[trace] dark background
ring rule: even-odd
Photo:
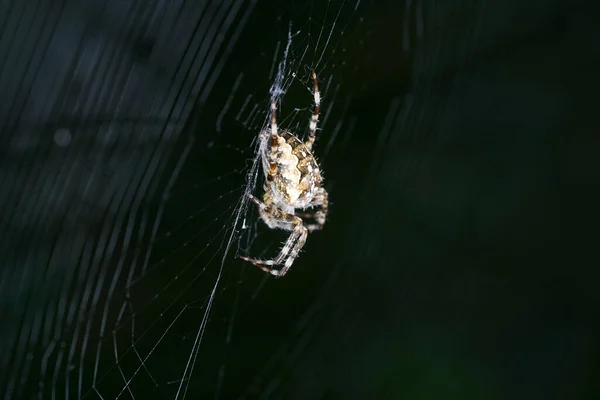
[[[218,2],[4,0],[0,4],[0,388],[1,398],[105,398],[168,399],[185,398],[399,399],[600,399],[598,365],[600,338],[598,247],[600,149],[599,128],[600,8],[595,1],[516,1],[310,2],[228,1]],[[254,155],[252,142],[267,117],[273,65],[285,59],[287,79],[280,117],[283,125],[302,133],[310,114],[310,69],[318,70],[323,98],[322,128],[315,150],[324,172],[331,203],[326,229],[312,235],[286,278],[274,279],[236,258],[240,254],[267,258],[286,237],[257,222],[253,205],[239,203]],[[294,34],[287,59],[283,55],[291,23]],[[193,346],[199,331],[203,335],[199,347]],[[193,367],[185,372],[190,353]]]

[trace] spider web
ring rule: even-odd
[[[3,334],[2,370],[0,386],[7,397],[72,398],[167,398],[228,397],[257,389],[255,369],[263,369],[279,338],[289,336],[291,320],[272,338],[259,325],[247,323],[248,318],[263,318],[269,297],[263,293],[276,287],[263,273],[237,259],[237,254],[275,254],[284,235],[263,229],[246,195],[257,191],[262,174],[257,156],[257,134],[268,124],[270,99],[278,100],[278,124],[302,137],[307,134],[312,107],[311,69],[318,71],[323,104],[316,149],[322,163],[337,143],[342,145],[352,136],[352,120],[345,119],[350,95],[339,96],[344,74],[344,46],[354,37],[346,30],[357,23],[357,3],[303,1],[268,10],[253,0],[218,2],[95,2],[86,7],[83,17],[87,24],[75,23],[81,10],[75,2],[64,1],[59,9],[5,2],[7,20],[36,27],[28,33],[9,23],[2,37],[26,44],[20,48],[5,40],[2,70],[23,70],[16,82],[8,84],[2,110],[3,131],[0,141],[8,146],[17,162],[5,164],[5,186],[23,187],[3,200],[14,216],[5,218],[5,233],[13,238],[3,243],[2,253],[7,255],[1,282],[9,302],[2,303],[2,311],[17,310]],[[249,327],[260,338],[252,342],[243,339]],[[30,169],[23,160],[34,155],[39,162]],[[63,65],[53,72],[48,66],[60,61]],[[37,226],[46,226],[48,232],[33,233]],[[72,49],[71,55],[60,54],[60,49]],[[243,32],[261,32],[246,39]],[[340,143],[336,137],[343,130],[345,139]],[[30,252],[10,251],[27,246]],[[31,185],[17,184],[25,177]],[[28,282],[25,290],[17,282]]]
[[[381,1],[265,1],[59,0],[54,2],[5,0],[0,3],[0,395],[5,399],[362,398],[597,398],[598,304],[597,234],[598,126],[596,100],[598,89],[598,2],[429,0]],[[264,258],[275,256],[287,234],[265,228],[247,194],[261,195],[262,174],[257,158],[257,134],[268,125],[270,99],[278,100],[278,125],[302,137],[306,135],[312,106],[310,71],[316,69],[323,101],[315,151],[331,201],[325,230],[313,233],[287,277],[276,280],[236,256]]]

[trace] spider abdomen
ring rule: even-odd
[[[318,165],[314,157],[311,152],[302,141],[294,135],[284,131],[278,137],[274,158],[270,161],[276,164],[276,172],[270,184],[274,190],[283,202],[295,208],[302,208],[308,206],[314,195],[316,190],[321,184],[321,177]]]

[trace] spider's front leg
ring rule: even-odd
[[[299,252],[305,244],[308,233],[308,229],[303,224],[301,219],[294,215],[288,214],[274,207],[269,207],[251,195],[249,195],[252,201],[258,204],[263,211],[263,217],[268,226],[275,226],[292,232],[281,249],[277,257],[271,260],[258,260],[243,256],[240,256],[240,258],[253,264],[264,271],[276,276],[284,276],[292,265]],[[268,266],[284,265],[281,270],[276,270]]]

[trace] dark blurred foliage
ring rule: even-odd
[[[0,392],[4,398],[175,398],[182,377],[187,398],[384,399],[600,399],[600,306],[598,246],[600,151],[598,108],[600,57],[600,5],[593,1],[416,1],[304,2],[234,1],[214,2],[112,1],[1,1],[0,6]],[[326,118],[316,152],[321,160],[332,205],[325,230],[313,234],[287,277],[275,280],[234,257],[242,253],[268,257],[283,237],[258,226],[258,235],[247,238],[242,230],[227,247],[235,221],[230,218],[242,193],[257,126],[234,117],[249,93],[252,105],[268,109],[269,74],[277,41],[282,55],[290,20],[299,28],[289,60],[302,83],[319,58],[317,50],[300,63],[301,53],[315,44],[319,29],[334,36],[320,69]],[[310,104],[310,95],[298,84],[286,94],[283,113]],[[192,369],[184,373],[198,331],[204,334]]]

